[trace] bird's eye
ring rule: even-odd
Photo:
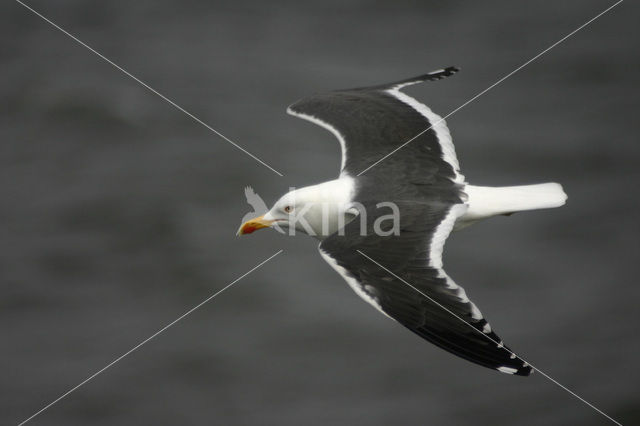
[[[283,210],[287,213],[290,213],[292,211],[292,207],[290,206],[285,206]]]

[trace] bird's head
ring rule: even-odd
[[[276,226],[284,228],[296,228],[295,219],[299,217],[299,213],[302,209],[309,210],[305,201],[301,190],[293,190],[280,198],[266,214],[252,219],[242,224],[238,230],[237,235],[249,234],[259,229]]]
[[[322,185],[312,186],[293,190],[281,197],[266,214],[250,220],[242,224],[237,232],[237,235],[249,234],[259,229],[277,226],[289,230],[289,234],[299,231],[320,238],[334,232],[337,228],[341,209],[339,205],[333,201],[331,196]]]

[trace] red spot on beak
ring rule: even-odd
[[[253,233],[255,231],[264,228],[269,227],[275,222],[273,221],[264,219],[264,215],[250,220],[241,225],[236,235],[241,235]]]

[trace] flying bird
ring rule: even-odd
[[[565,203],[567,197],[559,183],[548,183],[522,186],[492,187],[469,185],[462,175],[450,133],[444,120],[425,105],[401,91],[404,87],[451,76],[459,70],[453,66],[413,78],[376,86],[327,92],[301,99],[287,108],[289,114],[307,120],[328,130],[338,139],[342,151],[341,172],[337,179],[291,191],[280,198],[266,214],[245,222],[237,234],[248,234],[258,229],[279,225],[318,237],[320,254],[346,281],[357,294],[381,312],[430,342],[466,360],[504,373],[527,376],[533,368],[508,348],[494,331],[478,308],[468,297],[464,289],[453,281],[443,268],[442,254],[445,242],[451,232],[493,216],[529,210],[559,207]],[[395,205],[399,223],[396,230],[372,226],[390,212],[377,207],[383,202]]]

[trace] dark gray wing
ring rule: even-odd
[[[451,67],[420,76],[382,85],[321,93],[299,100],[286,110],[289,114],[305,119],[321,126],[332,132],[339,140],[342,150],[341,172],[354,177],[375,164],[371,171],[381,175],[394,173],[399,167],[423,176],[432,175],[444,176],[463,184],[464,178],[459,172],[459,166],[450,134],[445,122],[427,107],[399,90],[403,87],[421,82],[441,79],[457,72],[458,68]],[[377,162],[398,148],[398,150],[383,161]]]
[[[360,222],[356,219],[345,226],[344,235],[334,234],[323,241],[319,248],[324,259],[339,272],[356,293],[375,307],[428,341],[458,356],[480,365],[506,373],[527,376],[533,370],[522,359],[513,354],[493,331],[479,310],[468,298],[463,288],[457,285],[442,269],[442,252],[445,241],[452,229],[456,219],[466,211],[465,204],[454,204],[396,200],[400,210],[400,234],[383,237],[374,234],[368,224],[366,235],[361,235]],[[383,212],[376,214],[375,206],[367,205],[367,214],[375,221]]]

